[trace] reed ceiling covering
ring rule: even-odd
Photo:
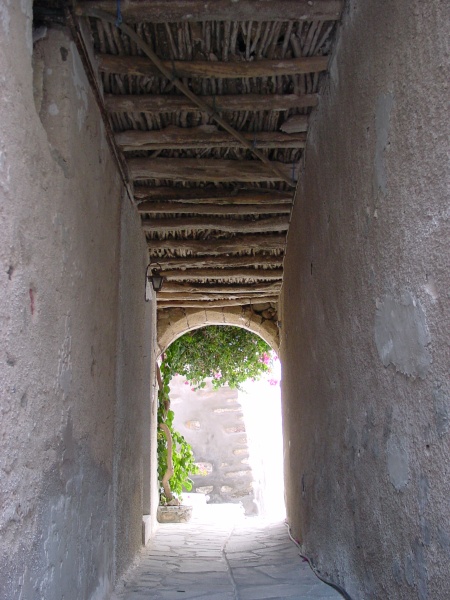
[[[332,41],[343,4],[340,0],[84,0],[63,7],[73,31],[89,77],[106,120],[112,146],[133,201],[138,207],[152,262],[158,262],[166,279],[162,291],[158,293],[158,308],[270,304],[275,309],[282,281],[283,257],[295,187],[307,139],[308,117],[319,102],[320,84],[327,69]],[[37,5],[48,8],[51,2],[40,1]]]

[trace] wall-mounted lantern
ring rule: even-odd
[[[161,266],[157,263],[152,265],[151,262],[147,267],[146,271],[145,288],[145,300],[148,301],[150,300],[151,294],[149,294],[149,284],[151,284],[154,291],[159,292],[162,288],[164,278],[161,273]]]

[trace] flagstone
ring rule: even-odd
[[[147,547],[143,551],[137,564],[117,586],[114,598],[118,600],[223,600],[328,600],[337,600],[342,597],[334,590],[320,581],[299,555],[299,550],[288,537],[287,529],[283,523],[263,524],[256,519],[244,518],[236,511],[230,511],[226,505],[210,505],[201,508],[200,514],[194,516],[190,523],[160,525]]]

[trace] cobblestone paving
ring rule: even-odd
[[[190,600],[194,599],[221,600],[336,600],[342,598],[339,594],[316,578],[307,564],[299,556],[298,550],[288,537],[286,526],[282,523],[264,524],[256,519],[245,519],[236,512],[236,506],[212,505],[200,509],[200,515],[195,516],[189,524],[169,524],[159,526],[155,536],[143,551],[136,566],[130,570],[120,583],[111,600]]]

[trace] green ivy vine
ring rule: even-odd
[[[199,473],[191,447],[186,441],[183,435],[173,428],[174,413],[170,408],[170,381],[173,375],[168,361],[165,356],[160,367],[161,379],[161,384],[158,394],[158,423],[157,444],[158,466],[158,479],[160,483],[160,501],[162,505],[173,501],[178,502],[183,491],[191,491],[193,483],[189,476]],[[165,493],[162,484],[163,478],[169,466],[168,453],[169,440],[159,425],[165,424],[169,430],[172,442],[173,475],[170,479],[170,494]]]

